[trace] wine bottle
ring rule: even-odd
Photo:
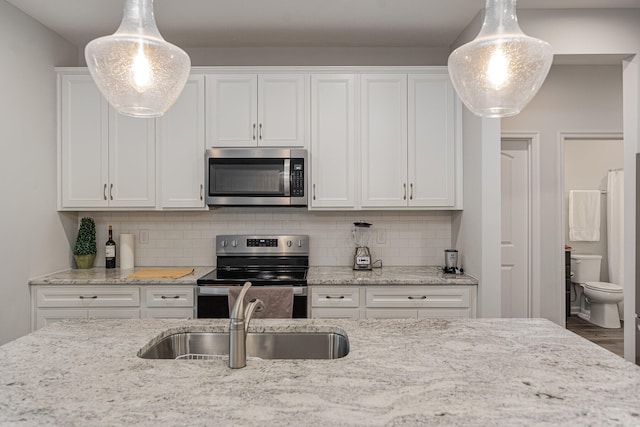
[[[112,226],[109,226],[108,235],[108,239],[105,246],[105,250],[106,260],[105,264],[106,268],[116,268],[116,244],[112,237]]]

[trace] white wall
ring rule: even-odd
[[[2,219],[0,223],[1,240],[0,252],[0,345],[30,332],[30,314],[28,278],[37,275],[70,267],[70,251],[65,228],[72,230],[77,227],[76,214],[59,215],[56,211],[56,92],[54,66],[75,65],[77,49],[5,1],[0,0],[0,55],[3,59],[0,69],[0,115],[2,122],[0,129],[0,193],[2,197]]]
[[[545,82],[537,95],[519,115],[502,120],[502,132],[538,132],[540,136],[540,226],[540,258],[541,262],[540,281],[540,315],[562,325],[564,320],[561,315],[564,282],[560,273],[564,262],[563,240],[557,236],[564,236],[563,223],[563,158],[561,133],[583,134],[622,133],[622,70],[620,66],[553,66]]]
[[[501,273],[500,250],[500,208],[495,212],[495,206],[500,206],[500,119],[480,119],[465,109],[463,114],[464,210],[453,214],[452,235],[454,247],[458,249],[465,263],[465,272],[479,279],[478,292],[478,317],[501,317],[501,286],[500,277]]]
[[[444,250],[451,247],[451,213],[444,212],[310,212],[305,209],[287,208],[224,208],[203,212],[133,212],[127,213],[83,212],[78,217],[89,216],[95,219],[99,243],[106,242],[108,226],[113,225],[114,239],[119,246],[119,234],[132,233],[136,235],[135,248],[136,266],[215,266],[214,236],[224,234],[306,234],[310,236],[310,264],[318,266],[348,266],[353,264],[354,245],[351,235],[354,221],[363,220],[372,223],[369,245],[374,260],[382,259],[384,266],[401,265],[442,265],[444,261]],[[104,266],[104,246],[99,244],[95,266]],[[143,244],[139,239],[141,230],[146,230],[150,240]],[[378,240],[378,231],[384,231],[385,243]]]

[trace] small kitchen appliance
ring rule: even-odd
[[[454,249],[446,249],[445,252],[445,265],[443,269],[444,273],[456,274],[458,269],[458,251]]]
[[[353,239],[356,246],[355,252],[353,270],[372,270],[371,254],[368,247],[369,233],[369,229],[372,224],[362,221],[354,222],[354,228],[352,232]]]

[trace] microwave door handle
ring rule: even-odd
[[[290,159],[284,159],[284,174],[283,178],[284,182],[284,196],[286,197],[290,197]]]

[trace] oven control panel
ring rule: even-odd
[[[249,247],[277,247],[278,245],[278,239],[271,239],[260,238],[256,239],[246,239],[246,246]]]
[[[262,236],[256,235],[220,235],[216,237],[216,256],[235,255],[309,255],[309,235],[266,235]]]

